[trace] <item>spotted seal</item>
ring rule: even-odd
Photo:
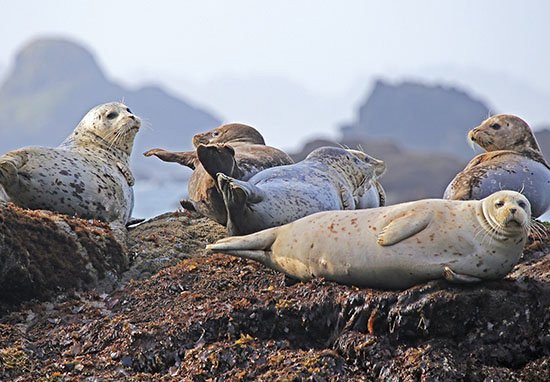
[[[514,191],[499,191],[480,201],[455,201],[439,199],[422,200],[378,208],[350,211],[331,211],[314,214],[289,224],[245,236],[226,238],[207,246],[208,250],[254,260],[296,279],[304,281],[319,277],[345,284],[385,289],[404,289],[419,283],[443,278],[456,283],[469,283],[502,278],[511,270],[520,258],[530,227],[530,205],[526,197]]]
[[[222,173],[237,179],[247,180],[260,171],[269,168],[293,163],[293,159],[281,150],[265,145],[264,137],[254,128],[245,124],[231,123],[193,136],[194,151],[184,152],[175,152],[157,148],[146,151],[145,156],[155,156],[164,161],[178,163],[194,170],[188,184],[188,190],[190,202],[193,208],[202,214],[224,225],[227,221],[226,209],[221,195],[216,187],[215,177],[217,173]]]
[[[114,102],[97,106],[87,113],[72,133],[56,148],[40,147],[31,147],[15,150],[0,156],[0,182],[9,200],[22,207],[32,209],[44,209],[84,218],[97,219],[107,222],[126,224],[130,218],[134,201],[133,191],[134,179],[129,166],[129,160],[135,137],[141,125],[140,118],[133,114],[127,106],[121,103]]]
[[[444,194],[444,198],[458,200],[482,199],[494,192],[505,189],[519,191],[528,197],[531,203],[533,216],[538,217],[544,214],[550,207],[550,169],[532,131],[526,122],[514,115],[496,115],[488,119],[468,133],[469,141],[473,144],[477,144],[488,152],[477,156],[450,182]]]
[[[247,181],[238,180],[223,174],[218,174],[218,187],[221,192],[226,206],[228,219],[227,226],[230,235],[242,235],[285,224],[314,213],[329,210],[351,210],[363,207],[369,207],[371,190],[378,194],[377,186],[372,184],[385,168],[385,163],[358,151],[332,147],[323,147],[313,151],[302,161],[295,164],[267,169],[258,173]]]

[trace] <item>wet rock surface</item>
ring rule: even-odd
[[[128,264],[124,241],[117,238],[106,223],[79,219],[44,211],[32,211],[19,208],[12,204],[0,203],[0,313],[22,301],[34,298],[44,299],[73,288],[82,289],[99,287],[101,283],[112,282],[127,268]]]
[[[522,261],[505,280],[458,288],[439,280],[400,292],[359,289],[319,280],[288,285],[282,275],[255,263],[222,255],[206,255],[201,248],[223,235],[223,227],[184,213],[166,215],[137,227],[130,232],[130,270],[119,288],[110,293],[86,292],[65,293],[48,302],[27,302],[16,311],[0,317],[0,374],[6,380],[186,380],[215,380],[418,381],[548,381],[550,375],[550,240],[530,242]]]

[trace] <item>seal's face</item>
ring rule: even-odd
[[[347,151],[352,154],[359,158],[360,160],[365,162],[373,166],[376,177],[380,177],[384,174],[386,170],[386,166],[384,161],[382,160],[377,159],[363,152],[364,151],[348,149]]]
[[[512,234],[522,234],[527,235],[530,226],[531,216],[531,207],[527,198],[518,192],[512,191],[499,191],[482,200],[482,204],[484,215],[488,223],[496,233],[509,235]]]
[[[468,140],[473,144],[477,144],[486,151],[507,150],[521,151],[528,147],[532,147],[533,134],[527,123],[517,116],[511,115],[497,115],[487,119],[477,127],[468,132]]]
[[[248,143],[265,145],[265,141],[261,135],[257,130],[250,126],[242,124],[232,123],[234,124],[227,124],[203,133],[196,134],[193,138],[193,143],[194,147],[198,147],[199,144],[207,145],[211,144],[237,142],[246,142]]]
[[[139,117],[135,116],[127,106],[121,103],[115,102],[100,105],[89,111],[81,121],[79,125],[73,134],[76,138],[80,134],[84,136],[92,135],[103,139],[110,147],[118,149],[130,155],[135,137],[141,125],[141,121]]]

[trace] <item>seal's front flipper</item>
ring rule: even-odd
[[[217,174],[221,173],[237,179],[242,177],[242,173],[235,159],[235,151],[231,146],[223,144],[201,145],[196,148],[198,159],[204,168],[213,179],[216,179]]]
[[[432,219],[432,212],[407,212],[404,216],[398,217],[394,219],[382,229],[382,231],[378,236],[377,243],[382,246],[390,246],[398,243],[424,230],[429,224]]]
[[[384,189],[381,184],[377,181],[374,182],[374,183],[378,192],[379,200],[379,207],[382,207],[386,205],[386,194]]]
[[[198,164],[198,160],[196,152],[192,151],[188,152],[180,152],[170,151],[158,148],[157,148],[146,151],[143,155],[147,157],[153,156],[157,157],[163,161],[168,162],[178,163],[191,169],[194,170]]]
[[[461,284],[465,284],[478,283],[482,281],[484,281],[480,278],[464,274],[455,273],[454,271],[447,266],[444,269],[444,278],[448,281],[452,283]]]

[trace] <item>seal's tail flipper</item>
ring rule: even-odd
[[[220,240],[213,244],[207,245],[206,249],[211,252],[216,252],[223,253],[243,258],[251,259],[259,262],[263,264],[268,264],[270,261],[271,248],[277,237],[277,232],[281,227],[275,227],[256,233],[244,236],[229,237]]]
[[[264,192],[259,188],[248,182],[235,179],[222,173],[217,173],[217,182],[218,188],[222,194],[227,208],[244,208],[246,203],[253,204],[260,202],[264,199]]]
[[[218,172],[234,178],[240,178],[243,174],[235,159],[235,151],[231,146],[222,144],[201,145],[196,148],[198,159],[204,168],[213,179],[216,179]]]

